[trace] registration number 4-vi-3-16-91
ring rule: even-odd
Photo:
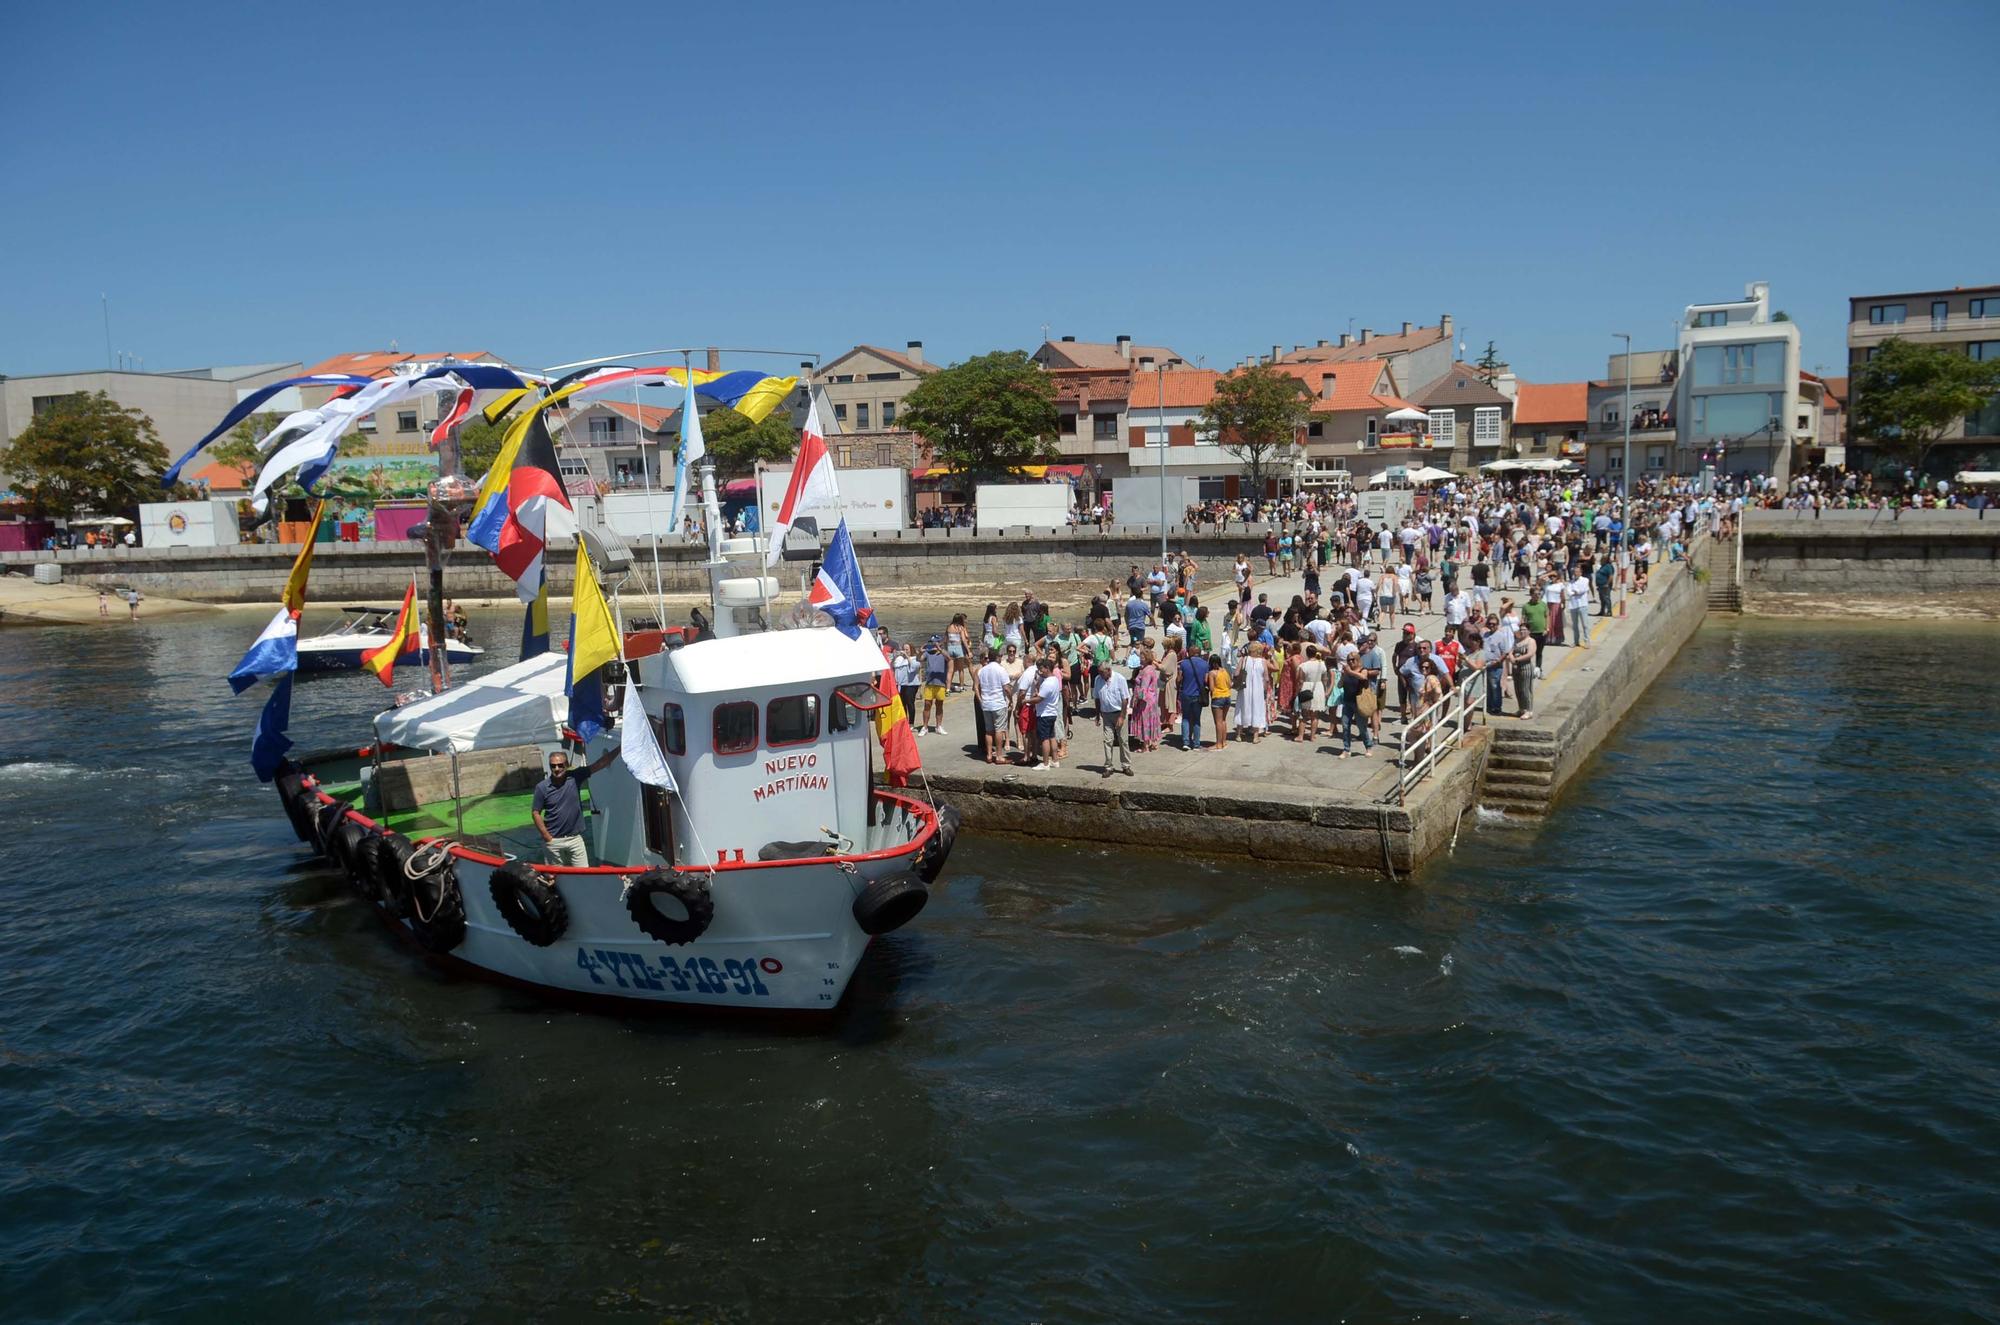
[[[680,961],[662,954],[655,966],[645,955],[621,950],[578,949],[576,963],[596,985],[616,984],[620,988],[684,992],[714,995],[733,993],[745,996],[769,996],[770,990],[761,976],[779,974],[785,968],[776,957],[718,960],[707,957],[688,957]]]

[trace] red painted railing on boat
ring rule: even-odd
[[[937,831],[936,809],[921,800],[875,787],[870,793],[877,801],[891,803],[920,818],[922,828],[908,842],[876,851],[774,860],[719,860],[712,864],[683,864],[672,867],[678,872],[702,874],[791,867],[831,863],[863,863],[915,854]],[[622,877],[644,872],[653,866],[564,866],[536,863],[537,872],[547,874]],[[509,859],[452,842],[450,852],[455,857],[497,868],[506,864]],[[350,806],[345,817],[365,827],[390,832],[385,826]],[[320,789],[317,780],[307,776],[303,783],[325,804],[337,800]],[[441,840],[434,837],[415,839],[419,844]]]

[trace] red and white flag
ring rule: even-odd
[[[832,505],[838,497],[835,469],[823,435],[816,392],[810,403],[786,493],[768,532],[767,566],[775,565],[780,559],[786,533],[799,515],[812,508]]]

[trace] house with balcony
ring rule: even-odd
[[[925,361],[923,342],[912,340],[901,352],[862,343],[808,374],[811,385],[822,390],[834,413],[832,424],[856,445],[867,445],[873,454],[874,434],[893,434],[901,439],[911,436],[896,425],[903,400],[924,378],[938,371],[938,366]],[[799,413],[802,422],[803,399]]]
[[[1847,383],[1889,338],[1949,347],[1978,360],[2000,360],[2000,284],[1851,298],[1847,337],[1849,378],[1841,380],[1840,398],[1845,406]],[[1929,468],[1933,474],[1946,476],[1963,469],[1988,470],[2000,467],[2000,393],[1953,425],[1930,457]]]
[[[1129,438],[1131,399],[1143,360],[1145,371],[1178,372],[1192,367],[1184,357],[1168,347],[1135,345],[1130,335],[1118,335],[1113,343],[1080,342],[1072,335],[1044,342],[1030,357],[1055,379],[1058,416],[1058,447],[1066,464],[1081,464],[1094,479],[1101,468],[1105,480],[1130,474]]]
[[[1632,465],[1640,477],[1658,477],[1686,470],[1677,468],[1675,402],[1679,372],[1679,356],[1674,348],[1613,354],[1608,358],[1605,376],[1587,383],[1584,469],[1589,476],[1616,479],[1623,473],[1626,413],[1630,413]]]
[[[1582,465],[1586,456],[1585,433],[1589,423],[1588,382],[1538,384],[1518,381],[1515,388],[1512,422],[1512,455],[1522,458],[1563,458]]]
[[[1817,435],[1817,419],[1809,416],[1801,427],[1800,333],[1794,322],[1772,320],[1768,282],[1750,282],[1742,299],[1688,305],[1678,334],[1679,376],[1675,401],[1677,431],[1676,470],[1688,474],[1712,466],[1717,474],[1771,476],[1782,482],[1793,472],[1794,446],[1811,443]]]
[[[581,472],[600,492],[672,487],[674,462],[679,437],[680,409],[600,399],[569,411],[559,411],[553,429],[567,480]]]
[[[1437,466],[1463,473],[1502,457],[1511,435],[1514,400],[1481,378],[1476,367],[1460,362],[1430,385],[1412,395],[1415,405],[1429,416],[1425,429],[1430,439],[1429,448]]]
[[[1441,463],[1445,452],[1434,451],[1420,409],[1402,395],[1393,367],[1385,360],[1279,362],[1276,369],[1298,379],[1312,397],[1311,418],[1301,439],[1300,470],[1304,486],[1365,486],[1373,476],[1394,467],[1412,468]]]

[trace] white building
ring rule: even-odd
[[[1718,474],[1767,474],[1782,479],[1789,477],[1794,444],[1812,445],[1817,428],[1801,429],[1800,332],[1791,321],[1772,322],[1768,283],[1751,282],[1741,300],[1688,305],[1678,336],[1679,372],[1676,415],[1680,456],[1677,472],[1690,473],[1712,465]]]

